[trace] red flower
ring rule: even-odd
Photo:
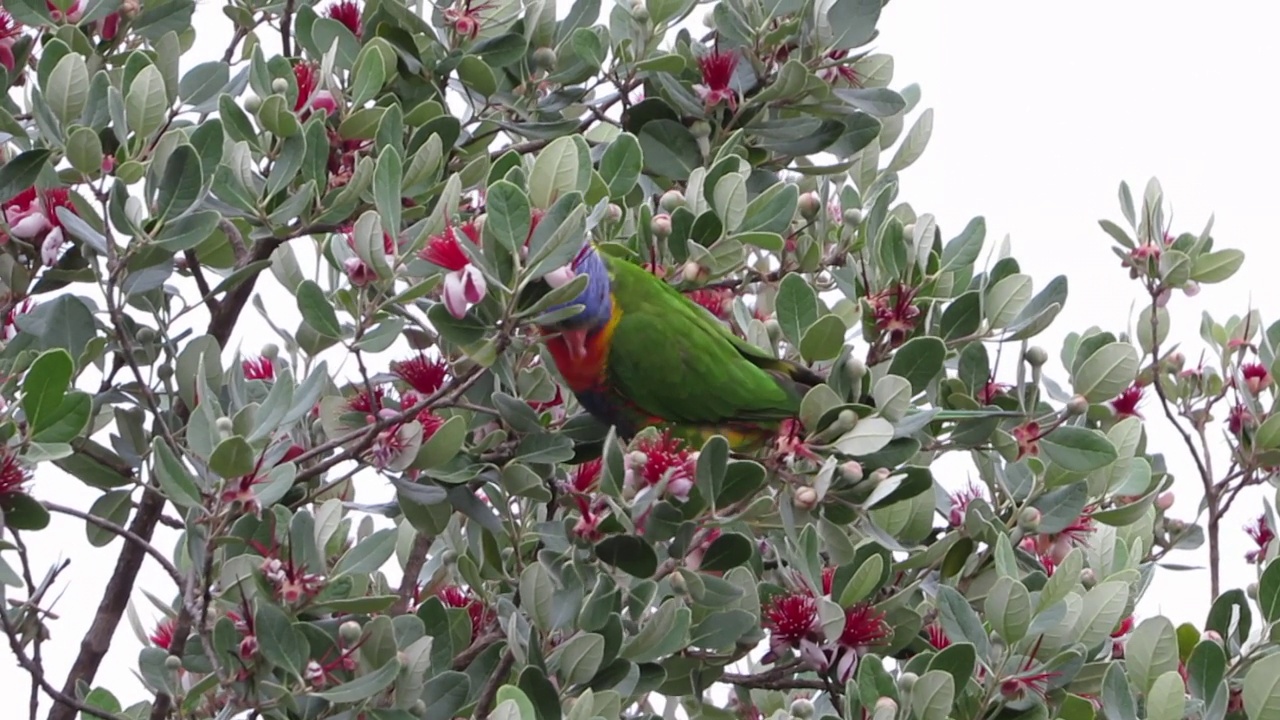
[[[50,0],[46,0],[46,5],[54,22],[63,22],[74,23],[79,21],[82,11],[80,0],[75,0],[67,10],[64,16],[62,10]]]
[[[430,408],[425,408],[416,415],[415,419],[421,426],[423,430],[423,442],[431,438],[447,420],[433,413]],[[400,410],[406,410],[416,405],[425,398],[418,397],[416,393],[410,391],[403,394],[400,401]]]
[[[335,20],[343,25],[359,39],[362,35],[361,11],[353,0],[340,0],[326,9],[326,17]]]
[[[0,63],[6,70],[13,71],[16,60],[12,48],[21,32],[21,27],[12,17],[9,13],[0,8]]]
[[[1231,433],[1237,436],[1241,435],[1245,429],[1251,429],[1257,424],[1253,415],[1243,404],[1238,403],[1231,408],[1228,415],[1228,428]]]
[[[174,637],[176,626],[176,621],[172,618],[167,617],[158,623],[149,638],[154,645],[160,648],[167,650],[171,647]]]
[[[274,589],[278,600],[289,605],[316,596],[325,585],[325,578],[318,574],[307,572],[305,565],[294,561],[291,553],[286,553],[286,559],[279,558],[279,547],[265,548],[254,542],[255,549],[263,554],[264,558],[261,568],[264,577]]]
[[[1137,409],[1145,390],[1135,383],[1123,391],[1117,397],[1110,401],[1110,405],[1117,417],[1122,418],[1131,416],[1139,418],[1143,417]]]
[[[337,107],[334,97],[328,90],[320,89],[319,69],[317,65],[307,62],[298,62],[293,68],[298,93],[293,110],[305,118],[310,114],[310,110],[324,110],[332,116],[336,111]]]
[[[437,592],[437,596],[446,607],[465,609],[470,617],[472,628],[472,643],[476,640],[489,622],[493,619],[493,615],[486,607],[482,601],[469,591],[454,585],[450,585],[442,588]]]
[[[940,624],[936,622],[931,622],[925,629],[928,641],[933,648],[941,650],[951,645],[951,641]]]
[[[242,370],[245,376],[246,380],[269,380],[274,379],[274,366],[271,360],[265,357],[258,357],[256,358],[249,358],[242,361]]]
[[[2,324],[0,324],[2,339],[6,341],[13,339],[18,334],[19,330],[16,324],[17,318],[28,313],[35,307],[36,303],[29,298],[25,298],[19,303],[13,304],[3,317]]]
[[[375,386],[373,389],[373,398],[370,397],[368,392],[364,390],[360,391],[348,401],[348,407],[351,411],[369,414],[375,413],[382,409],[382,402],[385,392],[381,387]]]
[[[1258,363],[1248,363],[1241,366],[1241,377],[1243,378],[1245,386],[1249,389],[1250,393],[1256,396],[1264,389],[1270,385],[1272,380],[1266,367]]]
[[[1117,627],[1110,635],[1111,638],[1119,638],[1128,634],[1134,628],[1134,619],[1132,615],[1129,615],[1124,618]]]
[[[1270,544],[1276,537],[1275,533],[1265,514],[1261,514],[1253,523],[1245,526],[1245,530],[1258,548],[1246,554],[1246,561],[1252,563],[1261,563],[1266,557]],[[3,488],[3,481],[0,481],[0,488]]]
[[[557,384],[553,397],[549,400],[545,401],[528,401],[528,405],[536,412],[540,413],[547,410],[563,405],[564,399],[562,392]]]
[[[992,404],[996,398],[1011,388],[1010,384],[998,383],[992,380],[987,382],[977,393],[976,399],[984,405]]]
[[[733,110],[737,105],[736,92],[729,87],[740,58],[736,52],[711,51],[697,59],[703,82],[692,87],[704,101],[708,109],[723,101]]]
[[[588,493],[595,489],[602,472],[602,461],[599,457],[578,465],[572,473],[571,484],[573,491],[580,493]]]
[[[635,444],[634,449],[646,458],[637,473],[646,485],[653,486],[661,482],[664,477],[668,479],[667,490],[670,494],[682,500],[686,500],[693,486],[696,469],[696,460],[683,441],[671,437],[669,431],[665,431],[656,437],[645,437]]]
[[[1039,452],[1040,425],[1033,421],[1024,424],[1014,429],[1011,433],[1018,445],[1018,451],[1016,459],[1021,459],[1027,455],[1038,456]]]
[[[1051,537],[1058,539],[1064,539],[1076,546],[1081,546],[1086,543],[1090,535],[1094,532],[1096,525],[1092,517],[1094,506],[1085,508],[1081,514],[1060,532]]]
[[[843,63],[822,71],[821,77],[827,82],[833,84],[841,79],[846,80],[850,86],[857,87],[862,87],[862,80],[852,66]],[[843,60],[848,56],[848,49],[838,49],[827,53],[826,59],[838,61]]]
[[[1028,692],[1039,696],[1043,699],[1047,693],[1049,681],[1060,674],[1056,672],[1043,672],[1033,673],[1024,671],[1024,673],[1004,679],[1000,685],[1000,691],[1005,698],[1015,700],[1023,698]]]
[[[917,319],[920,314],[920,309],[914,306],[913,302],[918,290],[902,283],[897,283],[892,287],[875,294],[869,298],[872,304],[876,328],[881,332],[888,334],[891,345],[896,346],[902,343],[914,331]]]
[[[890,637],[892,633],[891,629],[885,621],[885,614],[877,611],[873,606],[867,603],[861,603],[845,610],[845,625],[838,640],[839,644],[848,647],[861,647],[881,644]]]
[[[40,249],[42,261],[45,265],[52,266],[57,262],[65,241],[64,229],[57,213],[57,208],[65,208],[75,215],[75,208],[71,201],[69,189],[62,187],[41,191],[31,186],[3,204],[3,211],[11,236],[26,241]],[[0,238],[2,242],[8,238]]]
[[[732,292],[726,288],[701,288],[685,293],[687,297],[697,304],[711,312],[716,318],[723,320],[728,319],[732,302]]]
[[[458,237],[453,227],[447,225],[441,234],[430,237],[425,248],[420,253],[420,257],[425,260],[450,271],[459,271],[471,263],[461,248]],[[460,227],[464,234],[474,244],[478,244],[479,234],[475,228],[474,223],[468,223]]]
[[[824,596],[830,596],[832,591],[834,575],[836,571],[836,567],[824,567],[821,574],[821,581],[823,593]]]
[[[25,489],[26,483],[32,479],[32,471],[24,466],[21,460],[6,449],[0,451],[0,497],[22,493]]]
[[[795,592],[780,596],[775,596],[764,610],[763,617],[764,628],[768,630],[775,642],[797,648],[804,639],[816,639],[821,630],[815,598],[806,592]]]
[[[951,504],[949,515],[950,524],[954,527],[960,527],[963,523],[968,506],[972,501],[984,497],[981,487],[971,481],[966,487],[958,491],[950,496]]]
[[[417,392],[425,396],[431,395],[439,390],[443,385],[448,375],[448,367],[446,362],[440,358],[433,359],[420,352],[417,356],[401,361],[391,363],[391,372],[399,377]]]

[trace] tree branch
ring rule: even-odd
[[[398,590],[399,597],[389,610],[391,617],[407,613],[418,585],[418,579],[426,560],[426,557],[434,538],[423,533],[416,532],[413,544],[407,559],[403,577]]]
[[[510,672],[515,660],[513,652],[509,647],[483,687],[478,699],[473,716],[477,720],[486,720],[492,710],[497,692]]]
[[[147,541],[132,531],[102,518],[59,504],[47,502],[42,502],[48,510],[83,520],[123,538],[128,542],[137,544],[140,548],[154,559],[169,575],[180,589],[185,585],[181,575],[176,566]]]
[[[106,712],[87,705],[71,695],[57,689],[48,682],[42,669],[25,653],[18,639],[16,630],[9,621],[7,614],[0,612],[0,623],[8,639],[10,648],[21,667],[32,676],[33,680],[38,683],[40,687],[55,703],[54,709],[51,713],[51,717],[61,709],[72,719],[76,712],[106,720],[115,720],[114,716]]]

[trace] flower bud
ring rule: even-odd
[[[709,12],[703,14],[702,18],[702,22],[705,27],[712,30],[716,30],[716,21],[713,13]]]
[[[793,494],[795,506],[802,510],[811,510],[817,506],[818,502],[818,495],[813,487],[803,486],[795,489]]]
[[[622,220],[623,216],[623,211],[621,207],[614,203],[610,203],[606,208],[605,219],[611,223],[616,223]]]
[[[1248,597],[1255,600],[1258,598],[1259,586],[1257,582],[1253,582],[1248,585],[1246,589],[1246,593]]]
[[[426,704],[423,700],[419,699],[413,705],[410,710],[410,712],[414,717],[425,718],[427,714],[427,708]]]
[[[670,236],[672,229],[671,217],[665,213],[656,215],[652,219],[650,225],[651,232],[659,239],[664,239]]]
[[[914,240],[915,223],[906,223],[903,228],[903,237],[909,240]]]
[[[1214,630],[1209,629],[1203,633],[1202,638],[1216,643],[1221,644],[1223,641],[1221,634]]]
[[[1088,411],[1089,404],[1088,400],[1082,395],[1075,395],[1066,405],[1066,411],[1069,416],[1074,416],[1083,414]]]
[[[856,382],[861,380],[868,370],[864,360],[859,356],[850,354],[844,365],[844,369],[849,379]]]
[[[1034,533],[1038,532],[1042,518],[1041,512],[1037,509],[1033,507],[1026,507],[1018,514],[1018,526],[1028,532]]]
[[[1033,367],[1041,367],[1047,362],[1048,358],[1047,350],[1040,346],[1030,346],[1024,354],[1024,360]]]
[[[261,353],[262,356],[268,359],[273,360],[277,358],[279,354],[279,346],[274,343],[268,343],[262,346]]]
[[[843,220],[845,225],[854,226],[859,225],[862,220],[862,211],[858,208],[850,208],[843,211]]]
[[[539,47],[532,55],[532,62],[535,68],[551,71],[555,69],[557,62],[557,55],[555,50],[550,47]]]
[[[859,462],[850,460],[843,463],[840,467],[841,471],[845,479],[852,483],[860,482],[864,476],[863,468]]]
[[[1188,297],[1194,297],[1199,293],[1200,287],[1199,283],[1195,281],[1189,281],[1182,287],[1184,294]]]
[[[362,634],[362,629],[358,622],[352,621],[345,621],[339,628],[339,635],[344,645],[349,646],[353,645],[358,642]]]
[[[283,78],[274,78],[271,83],[271,89],[273,93],[278,93],[282,94],[286,92],[289,86],[287,81]]]
[[[822,203],[817,193],[811,191],[800,195],[798,202],[798,206],[800,214],[805,220],[812,220],[816,218],[820,212],[822,207]]]
[[[1080,579],[1081,583],[1086,589],[1090,589],[1096,585],[1097,579],[1095,571],[1090,568],[1084,568],[1080,574]]]
[[[898,709],[898,705],[896,701],[889,697],[882,697],[875,702],[872,720],[891,720],[896,716]]]
[[[169,671],[176,672],[182,668],[182,662],[181,658],[175,655],[168,655],[165,660],[165,666]]]
[[[710,124],[704,120],[697,120],[689,128],[690,133],[697,139],[701,139],[709,137],[711,132]]]
[[[259,642],[255,635],[247,635],[241,641],[238,648],[238,654],[242,660],[249,660],[257,655],[259,648]]]
[[[632,5],[631,14],[639,23],[648,23],[650,16],[645,0],[636,0]]]
[[[170,364],[160,364],[157,368],[157,374],[160,380],[166,382],[172,379],[174,372],[174,370]]]
[[[690,283],[698,282],[703,279],[707,273],[705,269],[698,262],[690,261],[685,263],[682,269],[682,275],[685,282]]]
[[[782,335],[780,323],[776,319],[771,317],[767,320],[764,323],[766,331],[771,342],[775,344],[782,340]]]
[[[256,113],[261,107],[262,103],[261,98],[253,94],[249,94],[244,97],[243,103],[245,111],[249,113]]]
[[[626,463],[628,467],[637,468],[642,468],[648,462],[648,457],[646,453],[642,451],[636,450],[627,454],[626,459]]]
[[[904,694],[909,693],[920,677],[915,672],[903,672],[898,678],[897,683],[899,688]]]
[[[660,207],[665,211],[669,213],[688,204],[685,196],[680,190],[672,189],[665,192],[661,197],[659,203]]]
[[[234,431],[233,421],[229,417],[221,416],[216,419],[215,424],[216,429],[224,438],[230,436]]]
[[[870,474],[869,479],[873,484],[880,484],[888,480],[892,474],[890,469],[882,467],[876,469]]]
[[[813,702],[807,698],[797,698],[792,701],[789,712],[792,716],[801,720],[807,720],[815,715],[815,708]]]
[[[1174,493],[1172,491],[1168,491],[1159,495],[1155,501],[1155,506],[1162,511],[1168,511],[1174,503],[1175,499]]]
[[[669,584],[674,594],[682,596],[688,594],[688,590],[687,583],[680,573],[674,573],[669,576]]]

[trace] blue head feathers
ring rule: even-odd
[[[583,248],[568,267],[548,273],[547,280],[555,287],[561,287],[578,275],[587,275],[588,283],[582,293],[572,300],[549,307],[547,313],[572,305],[583,305],[583,310],[578,314],[554,324],[555,328],[566,330],[575,329],[590,329],[604,326],[612,316],[611,282],[605,262],[589,242]]]

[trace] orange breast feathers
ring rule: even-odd
[[[547,346],[558,369],[571,390],[577,392],[596,388],[604,384],[611,339],[622,316],[616,300],[612,304],[613,311],[609,323],[597,329],[563,332],[550,335],[547,340]]]

